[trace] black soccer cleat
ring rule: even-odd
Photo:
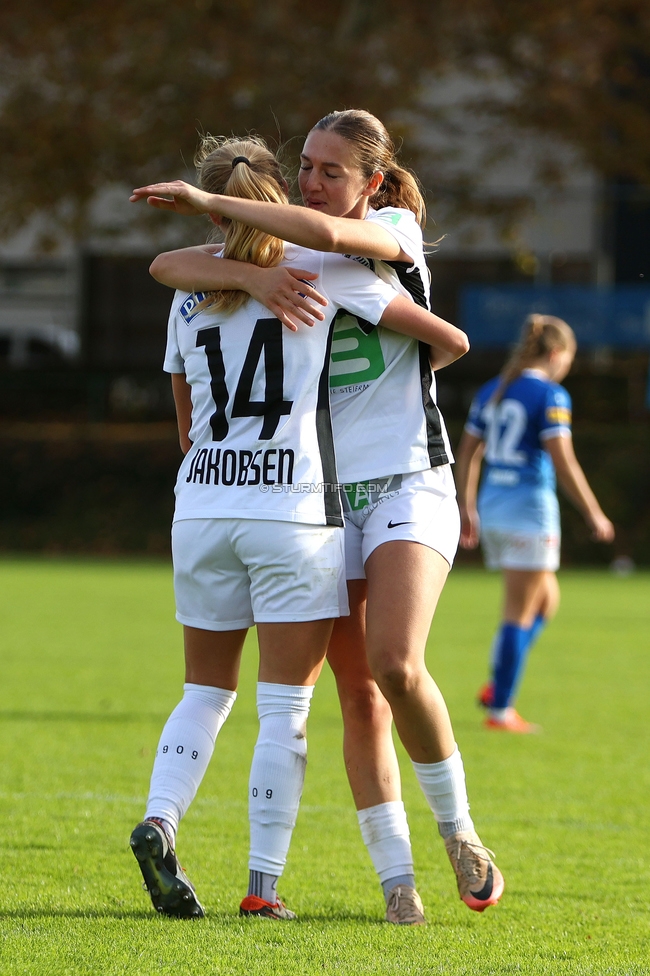
[[[193,886],[185,874],[177,858],[168,836],[162,826],[154,820],[145,820],[136,826],[131,834],[130,845],[137,860],[144,879],[144,885],[157,912],[171,917],[184,918],[202,918],[206,913],[198,900]]]

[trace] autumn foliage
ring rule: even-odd
[[[255,130],[279,144],[305,134],[311,123],[333,108],[357,106],[374,111],[405,137],[405,156],[417,165],[416,147],[406,124],[408,110],[420,105],[423,91],[455,72],[507,83],[498,98],[489,83],[474,107],[501,122],[539,129],[567,140],[588,163],[608,175],[650,183],[650,7],[645,0],[474,0],[324,0],[310,5],[298,0],[23,0],[2,6],[0,22],[0,233],[9,234],[36,212],[46,213],[81,239],[88,232],[90,207],[98,189],[113,184],[132,186],[156,177],[181,175],[192,159],[198,129],[221,133]]]

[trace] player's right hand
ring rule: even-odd
[[[319,276],[309,271],[278,266],[274,268],[259,269],[251,283],[250,295],[267,308],[291,331],[297,331],[299,323],[314,326],[314,320],[323,320],[325,316],[318,306],[327,306],[328,302],[310,283]]]
[[[477,510],[471,512],[465,511],[461,513],[461,525],[460,546],[464,549],[476,549],[479,543],[480,531],[480,521]]]
[[[591,514],[588,521],[592,532],[592,537],[596,542],[610,543],[614,540],[615,534],[615,528],[612,522],[601,512]]]
[[[210,201],[214,202],[214,196],[192,185],[179,180],[169,182],[157,183],[134,189],[129,199],[133,203],[145,198],[148,204],[158,209],[168,210],[185,215],[197,215],[209,212],[209,205]]]

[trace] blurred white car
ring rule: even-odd
[[[0,363],[10,368],[23,368],[49,364],[58,361],[70,362],[75,360],[80,352],[80,339],[77,332],[54,323],[47,323],[26,325],[22,324],[12,325],[0,321]]]

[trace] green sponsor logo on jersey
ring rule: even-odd
[[[334,388],[367,382],[378,378],[385,370],[385,363],[377,329],[366,335],[359,326],[355,317],[345,312],[337,316],[333,334],[330,368],[330,387]]]

